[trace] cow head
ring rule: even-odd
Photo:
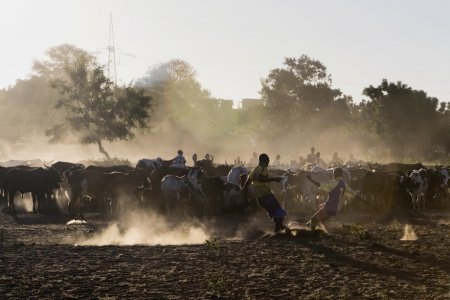
[[[163,167],[164,163],[163,159],[160,157],[158,157],[154,160],[155,164],[155,168],[158,168]]]
[[[448,184],[448,182],[450,178],[450,173],[448,169],[444,168],[440,168],[440,173],[442,176],[442,182],[441,187],[443,188],[447,186]]]
[[[52,167],[48,167],[46,168],[47,176],[47,185],[50,190],[57,189],[60,187],[60,183],[62,182],[62,176],[58,173],[56,169]]]

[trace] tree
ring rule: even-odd
[[[271,70],[268,76],[261,81],[262,85],[261,94],[266,110],[266,126],[264,130],[276,138],[288,132],[297,136],[302,135],[307,139],[313,138],[311,130],[304,130],[308,128],[314,128],[314,136],[320,131],[345,124],[349,118],[352,100],[350,96],[343,95],[341,91],[332,87],[331,75],[328,74],[326,68],[320,61],[312,59],[303,54],[300,58],[285,58],[284,67]]]
[[[90,54],[86,51],[73,45],[69,44],[64,44],[51,48],[46,51],[47,58],[43,60],[34,60],[32,68],[33,72],[36,76],[42,77],[48,80],[52,80],[58,78],[68,80],[67,76],[66,69],[77,62],[81,62],[87,65],[91,64],[95,62],[95,57]]]
[[[192,119],[192,114],[208,105],[210,98],[210,92],[202,88],[200,84],[195,77],[196,73],[192,66],[182,60],[176,59],[150,68],[145,76],[137,81],[136,86],[148,89],[155,100],[159,116],[170,122],[174,125],[178,124],[183,126],[185,122],[189,123]],[[156,121],[162,121],[162,119]]]
[[[390,148],[396,158],[403,158],[407,156],[414,158],[421,156],[430,158],[436,150],[438,143],[438,135],[442,133],[440,128],[445,116],[445,110],[442,106],[439,112],[438,107],[439,102],[437,98],[429,97],[423,90],[415,90],[399,81],[395,83],[383,79],[380,85],[376,87],[370,86],[364,89],[363,94],[369,98],[361,104],[362,116],[366,121],[366,128],[376,133]]]
[[[55,109],[64,109],[66,122],[56,125],[45,131],[51,142],[62,141],[70,130],[77,133],[78,141],[84,144],[96,144],[100,152],[110,161],[110,156],[103,147],[102,141],[128,140],[134,138],[134,129],[147,127],[153,102],[151,97],[147,95],[143,89],[138,90],[130,86],[122,87],[116,87],[105,75],[102,67],[88,60],[78,59],[73,64],[69,64],[65,69],[68,80],[56,79],[51,81],[51,86],[59,92],[60,96],[56,104]]]

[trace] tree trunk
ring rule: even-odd
[[[101,141],[99,141],[101,140],[97,141],[98,148],[100,152],[101,153],[105,156],[106,160],[110,161],[111,159],[110,155],[109,155],[103,147]]]

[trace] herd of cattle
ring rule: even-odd
[[[102,166],[86,166],[69,162],[56,162],[50,166],[40,167],[31,167],[25,164],[6,167],[0,167],[0,199],[8,204],[7,212],[15,214],[14,199],[18,194],[31,193],[33,204],[33,212],[45,212],[51,203],[67,203],[62,209],[73,215],[98,211],[120,212],[134,206],[145,206],[165,214],[177,213],[202,216],[231,212],[250,213],[259,210],[254,195],[245,202],[242,196],[241,189],[251,168],[242,165],[214,164],[209,160],[196,161],[195,166],[181,168],[171,167],[163,160],[159,158],[154,160],[146,159],[140,160],[134,168],[128,165]],[[446,208],[450,206],[449,185],[449,168],[444,166],[426,167],[420,164],[389,163],[391,164],[369,164],[357,167],[344,167],[344,181],[358,193],[357,197],[341,201],[346,208],[381,212],[395,209],[414,210],[423,210],[430,208]],[[315,209],[324,196],[311,181],[305,177],[309,174],[316,182],[325,182],[332,179],[333,168],[326,169],[315,167],[310,170],[292,170],[271,169],[270,174],[284,177],[280,183],[273,183],[274,192],[288,210],[308,208]]]

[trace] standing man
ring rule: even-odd
[[[316,163],[316,158],[315,147],[311,147],[311,152],[307,155],[306,162],[312,164]]]
[[[281,167],[281,162],[280,160],[281,158],[279,154],[277,154],[276,157],[275,161],[273,162],[273,166],[276,167]]]
[[[320,156],[320,152],[317,152],[316,154],[316,158],[315,165],[320,167],[323,168],[327,168],[327,165],[324,161]]]
[[[343,164],[343,160],[339,157],[337,152],[334,152],[331,160],[330,165],[335,167],[340,166],[344,165]]]
[[[253,152],[253,156],[249,161],[249,165],[252,166],[256,166],[258,164],[258,160],[257,153],[255,152]]]
[[[249,185],[252,184],[255,196],[257,197],[258,202],[267,212],[270,218],[274,220],[275,225],[274,232],[277,234],[283,231],[287,232],[291,231],[283,223],[284,218],[286,217],[286,213],[277,200],[271,189],[270,182],[281,182],[282,177],[269,178],[267,170],[270,160],[267,154],[264,153],[259,156],[259,163],[251,172],[248,176],[243,188],[244,194],[244,201],[247,201],[247,194]]]

